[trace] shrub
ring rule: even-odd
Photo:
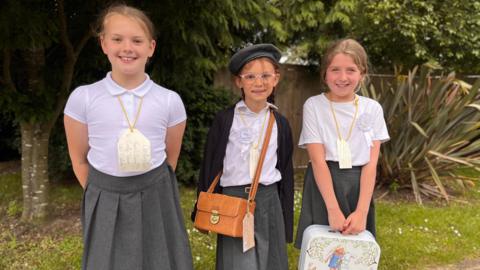
[[[68,152],[68,148],[65,135],[63,123],[63,117],[60,117],[53,128],[49,141],[49,178],[51,182],[61,182],[67,179],[75,179],[71,165],[71,161]]]
[[[230,90],[210,87],[201,87],[204,89],[193,91],[179,91],[187,111],[187,125],[182,145],[182,148],[177,167],[176,174],[179,181],[185,184],[194,184],[198,176],[199,170],[203,157],[203,152],[208,130],[213,119],[217,112],[226,108],[234,102],[235,98],[233,94]]]
[[[5,161],[16,160],[20,158],[20,138],[19,129],[12,116],[4,112],[0,112],[0,153],[2,153],[0,156],[0,161]]]
[[[383,84],[377,89],[371,86],[362,90],[362,94],[369,96],[377,100],[383,105],[385,117],[391,138],[391,141],[382,146],[382,154],[379,160],[379,181],[384,184],[411,188],[418,203],[422,203],[421,196],[449,198],[449,188],[475,184],[475,177],[462,175],[458,169],[460,165],[480,170],[480,108],[479,95],[480,79],[473,86],[455,78],[454,73],[436,78],[432,77],[432,69],[424,66],[419,69],[415,68],[406,76],[399,76],[389,85]]]

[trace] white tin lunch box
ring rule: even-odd
[[[321,225],[311,225],[305,229],[303,234],[300,258],[298,268],[300,270],[377,270],[380,257],[380,248],[373,236],[369,231],[365,231],[357,235],[343,235],[339,232],[332,231],[329,226]]]

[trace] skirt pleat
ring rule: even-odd
[[[143,208],[144,215],[152,217],[152,218],[143,223],[143,231],[152,231],[157,230],[159,233],[151,235],[150,237],[143,237],[145,249],[152,251],[147,253],[144,255],[145,264],[151,267],[157,265],[163,264],[168,266],[172,269],[169,258],[168,253],[161,251],[166,248],[165,245],[159,245],[156,243],[166,243],[166,231],[163,223],[159,224],[156,224],[155,220],[163,220],[161,209],[156,209],[145,203],[150,202],[154,205],[161,205],[159,197],[162,195],[158,193],[157,188],[152,192],[145,192],[141,195],[143,195],[142,209]]]
[[[116,220],[114,220],[114,232],[112,240],[112,249],[111,259],[112,269],[142,269],[142,258],[144,251],[142,245],[142,230],[137,230],[142,227],[141,197],[139,193],[134,193],[130,194],[116,194],[119,198]],[[127,260],[124,259],[129,257],[135,259]],[[124,247],[122,248],[115,248],[117,247]]]
[[[328,216],[328,212],[323,198],[316,183],[311,164],[309,162],[304,178],[304,184],[302,200],[302,206],[297,230],[297,234],[294,246],[300,250],[304,231],[309,225],[317,224],[322,225],[329,225]],[[361,166],[355,166],[351,169],[340,169],[337,162],[328,161],[327,164],[329,168],[332,179],[333,186],[336,198],[340,208],[345,218],[355,211],[358,201],[360,190],[360,186]],[[372,198],[367,218],[366,229],[375,236],[375,213],[373,200]]]
[[[165,163],[159,167],[141,175],[129,177],[116,177],[104,174],[90,167],[88,184],[84,194],[82,221],[84,228],[84,253],[82,265],[82,269],[97,270],[187,270],[193,269],[191,254],[182,214],[181,208],[178,207],[179,195],[175,176],[171,168]]]
[[[85,191],[83,195],[81,213],[81,217],[82,226],[84,234],[83,243],[85,247],[87,243],[92,241],[88,237],[92,235],[91,230],[92,217],[95,213],[95,211],[98,201],[100,193],[98,190],[94,190],[87,192]],[[84,262],[88,256],[88,250],[84,249],[82,260]]]
[[[254,227],[255,247],[243,254],[243,243],[242,238],[237,238],[220,235],[217,236],[217,245],[216,270],[241,270],[245,269],[254,270],[284,270],[288,269],[288,259],[286,247],[285,230],[282,210],[280,200],[278,194],[278,188],[276,184],[267,186],[259,185],[256,197],[256,207],[254,215]],[[245,187],[224,187],[222,193],[233,196],[247,198],[249,193],[245,193]]]

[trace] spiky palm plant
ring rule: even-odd
[[[415,68],[406,76],[397,76],[392,83],[382,85],[376,89],[372,86],[362,89],[362,94],[378,100],[384,108],[384,114],[391,137],[391,141],[382,146],[382,154],[379,161],[379,181],[388,185],[395,183],[401,186],[411,188],[418,203],[422,204],[422,196],[443,198],[449,200],[448,188],[459,184],[463,187],[465,183],[470,185],[478,183],[478,179],[457,173],[460,165],[474,168],[480,171],[480,105],[479,96],[480,79],[473,86],[455,78],[454,72],[448,75],[433,78],[431,69],[424,66],[420,68]]]

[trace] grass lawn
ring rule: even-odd
[[[435,204],[421,206],[407,202],[394,202],[385,200],[377,202],[377,223],[378,239],[382,252],[379,269],[385,270],[416,269],[425,269],[429,266],[443,265],[457,262],[470,258],[480,258],[480,235],[478,231],[480,225],[480,187],[475,186],[462,198],[468,202],[453,202],[446,206]],[[82,191],[78,185],[60,186],[53,186],[50,196],[52,200],[52,219],[42,227],[35,227],[22,224],[17,221],[21,212],[21,186],[19,174],[0,176],[0,269],[43,269],[48,270],[63,269],[79,269],[82,246],[80,237],[79,206]],[[201,234],[193,228],[189,218],[195,195],[194,189],[181,187],[181,201],[190,238],[195,269],[207,270],[214,269],[215,243],[215,236]],[[296,269],[299,252],[289,244],[289,255],[290,269]],[[297,193],[295,198],[296,218],[300,207],[301,194]]]

